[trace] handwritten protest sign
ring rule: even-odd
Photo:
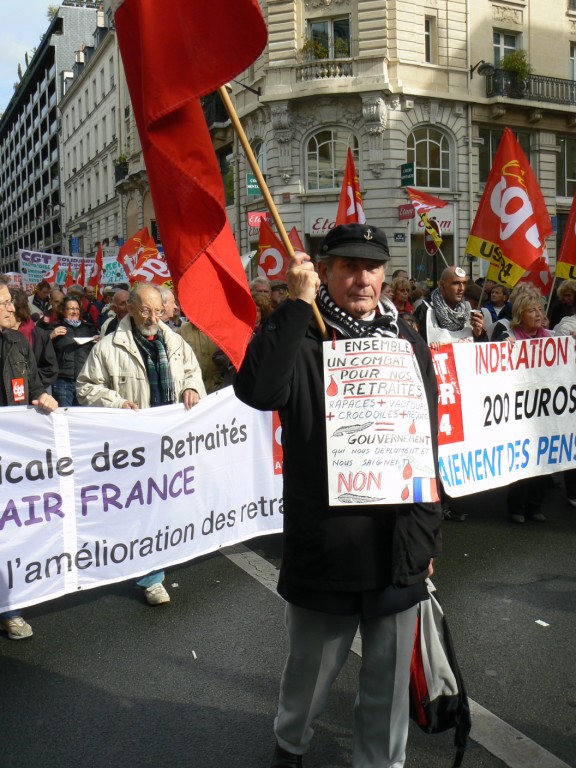
[[[423,384],[410,343],[403,339],[377,338],[349,339],[323,343],[328,458],[329,496],[331,505],[403,503],[437,500],[437,493],[428,408]]]

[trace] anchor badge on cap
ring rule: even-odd
[[[367,240],[371,240],[373,239],[373,235],[371,229],[368,229],[364,236],[362,237]]]

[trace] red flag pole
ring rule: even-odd
[[[256,159],[229,95],[225,86],[220,86],[218,91],[242,146],[254,174],[283,244],[289,257],[294,258],[294,249],[281,219],[278,211],[267,186]],[[316,322],[324,339],[328,339],[328,333],[315,301],[312,305]]]

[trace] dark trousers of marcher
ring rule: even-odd
[[[573,502],[576,502],[576,469],[571,469],[563,472],[567,496],[567,498]]]
[[[508,486],[507,499],[508,510],[509,514],[523,515],[529,518],[535,514],[541,513],[542,506],[547,489],[549,485],[549,480],[547,476],[535,476],[516,481]]]
[[[393,615],[364,620],[357,616],[337,616],[309,610],[286,604],[286,624],[289,636],[289,654],[282,677],[278,712],[275,722],[275,732],[278,743],[283,749],[295,754],[305,754],[313,735],[312,723],[324,710],[330,689],[347,658],[358,627],[362,636],[362,660],[354,716],[353,768],[403,768],[409,721],[409,688],[410,664],[414,642],[417,606]]]
[[[70,407],[79,405],[76,395],[76,384],[75,380],[59,378],[53,383],[53,396],[61,407]]]

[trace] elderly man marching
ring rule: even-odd
[[[299,768],[313,736],[312,722],[322,713],[331,687],[347,657],[359,625],[362,633],[363,654],[355,712],[353,768],[400,768],[404,765],[409,716],[409,675],[418,603],[427,597],[425,582],[433,556],[437,554],[441,512],[438,504],[428,503],[330,506],[328,492],[327,441],[322,339],[312,314],[314,299],[328,329],[330,339],[404,339],[409,342],[423,383],[435,441],[437,390],[429,350],[417,333],[399,319],[391,301],[379,298],[389,254],[385,233],[373,226],[350,224],[333,228],[320,245],[317,275],[307,254],[297,254],[288,271],[289,298],[281,303],[251,342],[234,384],[237,397],[257,409],[280,411],[284,457],[284,512],[283,557],[277,590],[287,602],[286,621],[289,638],[289,653],[282,679],[275,727],[276,745],[270,768]]]
[[[164,312],[161,292],[155,285],[139,283],[131,289],[128,302],[128,313],[120,322],[116,330],[102,339],[91,352],[77,379],[77,395],[80,405],[131,409],[135,410],[181,402],[188,411],[206,394],[199,365],[190,346],[160,320]],[[152,606],[170,602],[170,597],[163,585],[164,571],[147,574],[136,583],[144,589],[147,602]]]

